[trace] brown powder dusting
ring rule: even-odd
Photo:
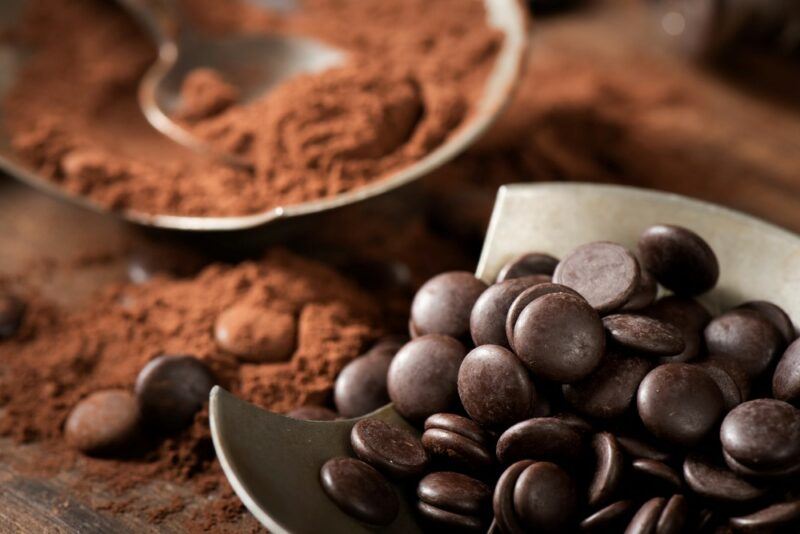
[[[52,447],[51,465],[36,468],[62,470],[78,458],[62,443],[62,427],[66,416],[78,400],[92,392],[107,388],[131,388],[140,368],[158,354],[192,354],[208,363],[223,385],[243,398],[274,411],[284,412],[301,405],[325,403],[329,399],[333,381],[339,370],[379,334],[377,306],[347,280],[327,268],[276,249],[259,261],[245,262],[237,266],[211,265],[193,279],[156,278],[142,285],[121,284],[110,287],[84,308],[69,313],[32,298],[28,318],[18,336],[0,345],[0,404],[5,410],[0,420],[0,433],[21,442],[39,441],[43,447]],[[215,498],[197,521],[229,520],[241,514],[242,508],[225,483],[213,454],[206,411],[198,414],[193,425],[178,435],[146,443],[142,451],[126,462],[79,458],[86,477],[102,477],[110,487],[121,491],[154,478],[180,481],[203,493],[213,493]],[[294,314],[298,322],[297,345],[290,361],[278,364],[243,364],[217,347],[212,336],[213,324],[219,312],[239,303],[256,304]],[[145,507],[142,512],[154,521],[183,506],[177,499],[161,508]],[[140,504],[123,500],[105,507],[135,508]]]
[[[307,0],[299,11],[280,16],[228,1],[219,20],[204,12],[217,13],[221,7],[203,0],[184,0],[182,4],[190,19],[208,31],[277,31],[313,36],[344,49],[349,61],[342,67],[290,80],[252,103],[232,106],[236,91],[208,70],[197,73],[186,82],[187,104],[180,116],[201,136],[228,150],[249,156],[256,164],[253,172],[210,161],[168,141],[145,123],[136,101],[137,82],[156,54],[147,38],[112,3],[95,0],[33,0],[15,38],[34,51],[3,103],[14,148],[38,171],[67,190],[119,210],[200,215],[245,214],[333,195],[363,186],[422,157],[444,141],[463,122],[478,99],[501,37],[486,25],[483,4],[478,0],[346,0]]]

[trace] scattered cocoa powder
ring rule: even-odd
[[[302,405],[329,402],[333,380],[340,369],[380,333],[377,304],[348,281],[326,267],[276,249],[262,259],[233,266],[214,264],[191,279],[156,277],[141,285],[125,284],[111,286],[83,308],[68,312],[31,297],[26,321],[17,336],[0,344],[0,405],[5,409],[0,421],[0,433],[21,442],[35,441],[53,450],[47,468],[61,470],[69,466],[76,456],[63,442],[62,426],[67,415],[77,401],[96,390],[111,388],[131,388],[142,365],[159,354],[191,354],[205,361],[214,371],[221,384],[243,398],[271,410],[285,412]],[[243,511],[236,498],[223,482],[223,476],[214,459],[206,412],[201,412],[190,429],[166,439],[154,439],[127,461],[81,459],[84,476],[103,478],[110,487],[123,490],[154,478],[179,481],[201,491],[215,494],[200,522],[208,521],[212,514],[234,518]],[[218,348],[213,338],[213,323],[221,312],[235,304],[257,305],[293,315],[297,321],[296,349],[288,362],[269,364],[243,363]],[[149,507],[142,511],[154,521],[181,507],[181,502],[172,501],[164,509]],[[136,507],[123,496],[118,504]]]
[[[67,190],[117,210],[198,215],[228,215],[249,213],[331,196],[365,185],[426,155],[462,124],[479,97],[501,39],[498,33],[488,27],[481,0],[306,0],[298,11],[279,16],[236,1],[221,3],[204,0],[184,0],[181,4],[189,19],[207,31],[281,32],[313,36],[343,49],[349,56],[344,66],[292,79],[249,104],[233,105],[237,91],[206,69],[193,74],[184,86],[187,103],[180,115],[200,136],[251,159],[256,167],[251,171],[208,160],[167,140],[146,123],[136,101],[137,82],[156,55],[151,42],[114,3],[97,0],[32,0],[14,36],[18,44],[34,50],[2,104],[14,147],[37,171]],[[229,11],[218,19],[210,14]]]

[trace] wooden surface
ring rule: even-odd
[[[533,60],[565,50],[596,66],[625,70],[626,65],[647,65],[647,69],[626,71],[624,75],[633,80],[638,76],[663,76],[666,83],[691,96],[682,116],[675,116],[668,131],[651,131],[646,123],[638,125],[624,150],[640,150],[648,156],[639,164],[618,153],[619,181],[680,192],[721,202],[762,216],[796,230],[800,230],[800,115],[795,101],[785,95],[799,95],[783,86],[774,91],[767,86],[768,76],[756,76],[756,84],[693,68],[665,50],[646,13],[633,2],[604,3],[605,7],[535,23]],[[15,275],[23,274],[44,287],[47,294],[68,305],[77,305],[104,283],[125,278],[124,251],[144,240],[139,232],[116,221],[69,208],[0,177],[0,272]],[[47,458],[47,452],[34,444],[21,447],[0,439],[0,532],[180,532],[205,501],[185,488],[159,481],[129,491],[125,497],[139,505],[126,512],[112,514],[102,510],[119,498],[100,483],[87,486],[81,483],[80,466],[44,480],[27,475],[30,466]],[[144,503],[166,503],[177,495],[187,498],[191,505],[154,526],[138,511]],[[592,165],[578,154],[565,153],[565,165]],[[252,519],[219,529],[225,531],[252,530]],[[491,203],[491,192],[482,201]],[[711,169],[697,176],[698,169]]]

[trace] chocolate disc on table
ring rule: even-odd
[[[542,275],[551,276],[559,262],[557,258],[547,254],[534,252],[530,252],[519,256],[511,260],[502,267],[497,277],[497,282],[534,275]]]
[[[25,313],[26,306],[24,302],[15,296],[8,294],[4,294],[0,296],[0,340],[9,338],[16,334],[22,322],[23,317]]]
[[[506,430],[499,438],[496,445],[496,457],[502,463],[508,464],[525,459],[563,461],[573,461],[579,459],[583,450],[583,438],[570,425],[555,417],[541,417],[527,420],[516,424]]]
[[[208,400],[209,393],[215,383],[214,377],[206,364],[193,356],[182,356],[164,355],[151,360],[138,374],[135,385],[135,390],[143,422],[156,426],[168,432],[180,430],[191,423],[195,415]]]
[[[427,335],[415,339],[404,346],[397,354],[390,365],[387,377],[387,390],[396,410],[405,417],[414,421],[422,420],[433,414],[447,411],[458,400],[457,385],[458,370],[466,353],[464,346],[457,340],[451,337],[440,335]]]
[[[758,499],[766,493],[766,488],[754,485],[750,482],[740,477],[725,467],[719,465],[697,454],[689,454],[683,464],[683,474],[687,484],[695,493],[703,497],[724,502],[748,502]]]
[[[487,289],[487,285],[471,273],[464,271],[453,271],[440,274],[429,280],[418,290],[413,300],[411,310],[411,319],[416,330],[420,335],[433,334],[440,334],[460,338],[466,336],[469,332],[470,313],[479,296]]]
[[[345,513],[372,525],[384,526],[390,524],[396,517],[399,511],[399,499],[389,483],[378,471],[363,461],[354,458],[338,457],[327,461],[320,470],[320,481],[325,492]]]
[[[704,332],[705,342],[712,359],[733,360],[751,377],[757,377],[767,368],[782,348],[783,341],[779,332],[773,325],[758,312],[747,309],[734,309],[712,320],[706,327]]]
[[[800,340],[797,340],[788,347],[779,361],[774,373],[772,383],[772,391],[775,398],[795,404],[800,404]]]
[[[136,436],[139,426],[139,409],[135,396],[128,391],[120,390],[102,390],[91,394],[76,404],[68,415],[64,427],[64,437],[68,444],[82,452],[89,454],[101,454],[118,452],[130,446]]]
[[[773,399],[756,399],[741,404],[727,414],[720,429],[720,438],[724,452],[739,464],[756,471],[792,469],[800,465],[800,410],[785,402]]]
[[[702,368],[691,364],[681,363],[671,363],[661,365],[650,372],[641,382],[637,395],[637,406],[640,417],[645,426],[653,435],[670,443],[682,446],[693,446],[700,442],[713,431],[724,411],[724,403],[722,395],[716,384]]]
[[[337,376],[334,388],[334,402],[339,413],[345,418],[358,417],[372,412],[389,403],[389,398],[387,388],[387,373],[394,356],[391,352],[375,351],[359,357],[347,364]]]
[[[522,278],[516,278],[494,284],[481,294],[471,311],[470,320],[470,330],[472,338],[476,346],[491,344],[510,347],[506,332],[506,319],[510,307],[518,295],[530,287],[543,282],[536,277],[526,277]]]
[[[643,315],[625,314],[615,314],[604,317],[602,321],[605,328],[609,335],[617,344],[633,350],[665,356],[673,356],[679,354],[685,350],[685,342],[681,331],[673,325]]]
[[[355,424],[351,431],[351,447],[358,457],[389,476],[400,479],[420,475],[428,464],[428,456],[419,439],[410,432],[377,419],[362,419]]]
[[[594,435],[592,445],[596,460],[595,472],[589,487],[588,502],[589,506],[594,508],[609,501],[616,491],[622,476],[624,465],[624,460],[622,452],[614,436],[607,432],[601,432]]]
[[[584,378],[597,368],[603,357],[605,349],[605,335],[601,321],[596,311],[589,306],[582,298],[565,293],[551,293],[538,298],[526,306],[519,316],[514,327],[514,345],[516,354],[535,375],[558,383],[572,383]]]
[[[603,419],[612,419],[623,415],[631,405],[641,382],[653,367],[653,362],[646,358],[621,354],[610,350],[604,358],[598,369],[583,380],[572,384],[565,384],[562,388],[564,397],[574,409],[585,416]]]
[[[640,268],[635,256],[628,250],[619,244],[608,242],[593,242],[581,246],[575,249],[558,264],[553,276],[553,281],[570,287],[582,295],[590,305],[601,312],[608,312],[622,307],[634,294],[640,283]]]
[[[458,372],[458,391],[463,407],[474,421],[488,427],[506,427],[528,417],[535,401],[535,389],[527,370],[517,357],[510,351],[498,345],[483,345],[471,351],[464,359]]]
[[[554,463],[544,461],[531,464],[520,474],[515,485],[513,497],[514,507],[521,524],[526,527],[528,532],[562,532],[567,531],[570,524],[575,521],[574,515],[577,510],[577,499],[576,486],[570,475]]]
[[[532,302],[542,296],[553,293],[566,293],[581,297],[578,293],[564,285],[549,283],[540,283],[529,287],[520,293],[514,300],[508,310],[505,321],[505,333],[510,347],[514,348],[513,332],[518,318],[522,311]]]
[[[640,313],[673,325],[682,332],[685,344],[685,349],[677,355],[661,358],[662,363],[677,362],[684,362],[692,360],[699,356],[703,347],[703,330],[712,319],[711,315],[702,304],[691,298],[671,295],[658,300],[651,306]]]
[[[795,329],[793,324],[787,313],[783,309],[771,302],[760,300],[762,301],[749,301],[738,306],[738,308],[750,309],[759,313],[772,323],[781,334],[786,345],[792,343],[797,337]]]
[[[671,225],[655,225],[644,231],[639,239],[638,248],[643,267],[650,271],[659,283],[676,294],[693,296],[703,293],[713,288],[719,278],[719,266],[716,256],[710,246],[697,234],[685,228]]]
[[[266,307],[247,304],[241,304],[230,307],[217,317],[214,328],[215,341],[221,349],[246,361],[263,362],[280,362],[290,358],[296,345],[297,321],[292,313],[271,309]]]
[[[417,488],[417,495],[420,500],[428,504],[447,511],[460,514],[482,517],[486,515],[490,508],[492,493],[491,489],[483,482],[463,474],[443,471],[429,474],[420,481]]]

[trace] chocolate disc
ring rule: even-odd
[[[472,339],[476,346],[491,344],[510,347],[506,332],[506,319],[510,307],[519,294],[540,282],[536,277],[525,277],[512,279],[494,284],[481,294],[472,309],[470,316],[470,330]]]
[[[758,312],[747,309],[734,309],[712,320],[705,329],[704,334],[707,348],[713,359],[721,359],[735,361],[751,377],[757,377],[767,368],[779,352],[783,344],[780,334],[776,328]]]
[[[417,332],[422,335],[431,334],[438,334],[461,338],[469,333],[470,314],[474,304],[482,293],[487,289],[487,285],[471,273],[463,271],[453,271],[440,274],[429,280],[419,289],[413,300],[411,311],[411,319]]]
[[[755,470],[769,470],[791,468],[800,464],[800,410],[785,402],[772,399],[757,399],[741,404],[728,413],[723,422],[720,431],[720,438],[724,451],[740,464]]]
[[[380,471],[394,478],[408,478],[421,474],[427,465],[428,461],[428,456],[420,440],[410,432],[377,419],[362,419],[355,424],[351,431],[351,446],[357,456]]]
[[[370,524],[382,526],[390,524],[395,518],[399,511],[399,499],[387,480],[376,470],[365,462],[353,458],[339,457],[327,461],[320,470],[320,481],[325,492],[345,513]]]
[[[672,356],[682,353],[685,349],[685,342],[681,331],[673,325],[643,315],[623,314],[616,314],[603,317],[603,325],[610,338],[619,345],[637,351],[664,356]]]
[[[779,361],[773,376],[772,389],[775,398],[795,404],[800,404],[800,340],[794,342],[788,347]]]
[[[601,312],[613,311],[623,306],[634,294],[640,283],[640,270],[638,262],[631,252],[617,243],[603,242],[596,242],[583,245],[575,249],[558,264],[553,276],[554,282],[570,287],[578,292],[596,309]]]
[[[730,470],[696,454],[689,454],[683,464],[683,474],[687,484],[698,495],[718,501],[731,502],[748,502],[759,498],[766,493],[765,488],[757,486],[738,476]]]
[[[534,252],[530,252],[519,256],[511,260],[502,267],[497,277],[497,282],[534,275],[542,275],[551,276],[559,262],[559,260],[547,254]]]
[[[596,459],[596,468],[589,489],[588,504],[594,508],[609,501],[617,489],[624,469],[624,460],[622,452],[614,436],[607,432],[600,432],[593,437],[592,446]]]
[[[419,483],[417,489],[417,495],[420,500],[428,504],[447,511],[460,514],[476,516],[483,516],[489,510],[492,494],[490,488],[481,481],[460,473],[450,472],[434,472],[424,477]]]
[[[707,291],[714,287],[719,276],[719,266],[716,256],[710,246],[697,234],[685,228],[671,225],[655,225],[644,231],[639,239],[638,248],[643,267],[650,271],[661,285],[680,295],[696,295]]]
[[[577,507],[577,498],[575,484],[571,477],[562,469],[555,464],[548,462],[535,462],[526,468],[520,475],[515,485],[513,498],[514,502],[514,508],[521,522],[529,531],[538,532],[562,532],[567,530],[574,517]]]
[[[497,442],[496,449],[496,456],[501,463],[509,464],[524,459],[564,461],[572,461],[579,458],[583,450],[583,442],[581,436],[566,423],[556,418],[550,417],[544,417],[526,420],[513,426],[503,432]]]

